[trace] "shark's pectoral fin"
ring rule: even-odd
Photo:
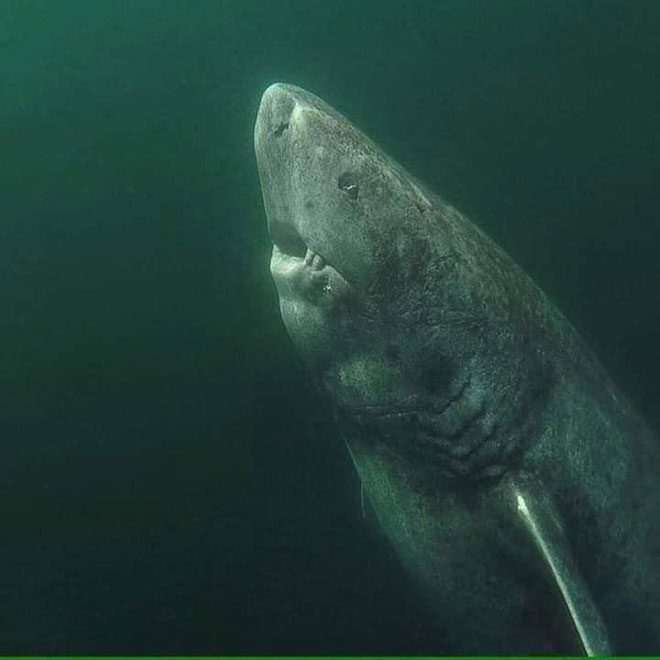
[[[513,481],[511,487],[512,502],[518,522],[525,531],[539,555],[542,563],[547,570],[549,578],[555,585],[563,601],[579,642],[586,656],[603,656],[612,655],[612,650],[604,623],[597,607],[574,559],[563,530],[557,521],[556,512],[547,510],[551,506],[545,497],[541,496],[533,485],[519,481]]]
[[[368,497],[366,493],[363,477],[361,473],[353,451],[349,442],[344,433],[341,433],[342,437],[358,476],[360,484],[360,508],[362,519],[367,521],[367,503]],[[337,411],[335,410],[335,416],[337,416]]]

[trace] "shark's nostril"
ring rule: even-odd
[[[279,137],[282,135],[285,130],[289,128],[289,121],[285,121],[278,124],[278,126],[274,129],[273,134],[274,132],[275,137]]]
[[[269,230],[272,242],[278,247],[281,252],[289,256],[303,259],[307,251],[307,247],[305,243],[292,226],[278,221],[270,223]]]

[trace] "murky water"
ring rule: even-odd
[[[1,440],[0,651],[6,653],[232,653],[441,652],[444,647],[370,515],[361,517],[359,487],[347,457],[284,332],[267,266],[269,250],[252,148],[252,126],[261,92],[269,83],[282,79],[306,87],[342,110],[401,162],[478,222],[537,280],[588,339],[616,379],[652,423],[660,427],[660,302],[659,217],[660,4],[656,2],[331,0],[202,2],[5,0],[0,5],[0,260]]]

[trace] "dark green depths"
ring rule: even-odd
[[[386,534],[438,616],[438,639],[458,653],[660,653],[660,447],[568,322],[523,271],[470,221],[421,185],[335,110],[302,89],[276,84],[264,93],[255,128],[255,146],[273,251],[271,269],[279,293],[281,314],[289,333],[333,410],[367,495]]]

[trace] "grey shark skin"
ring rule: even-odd
[[[453,653],[660,653],[660,454],[658,442],[621,395],[578,334],[527,275],[475,225],[408,174],[338,112],[313,95],[292,85],[274,84],[263,95],[255,127],[255,148],[269,232],[273,243],[271,266],[285,327],[334,414],[378,521],[438,618],[438,646]]]

